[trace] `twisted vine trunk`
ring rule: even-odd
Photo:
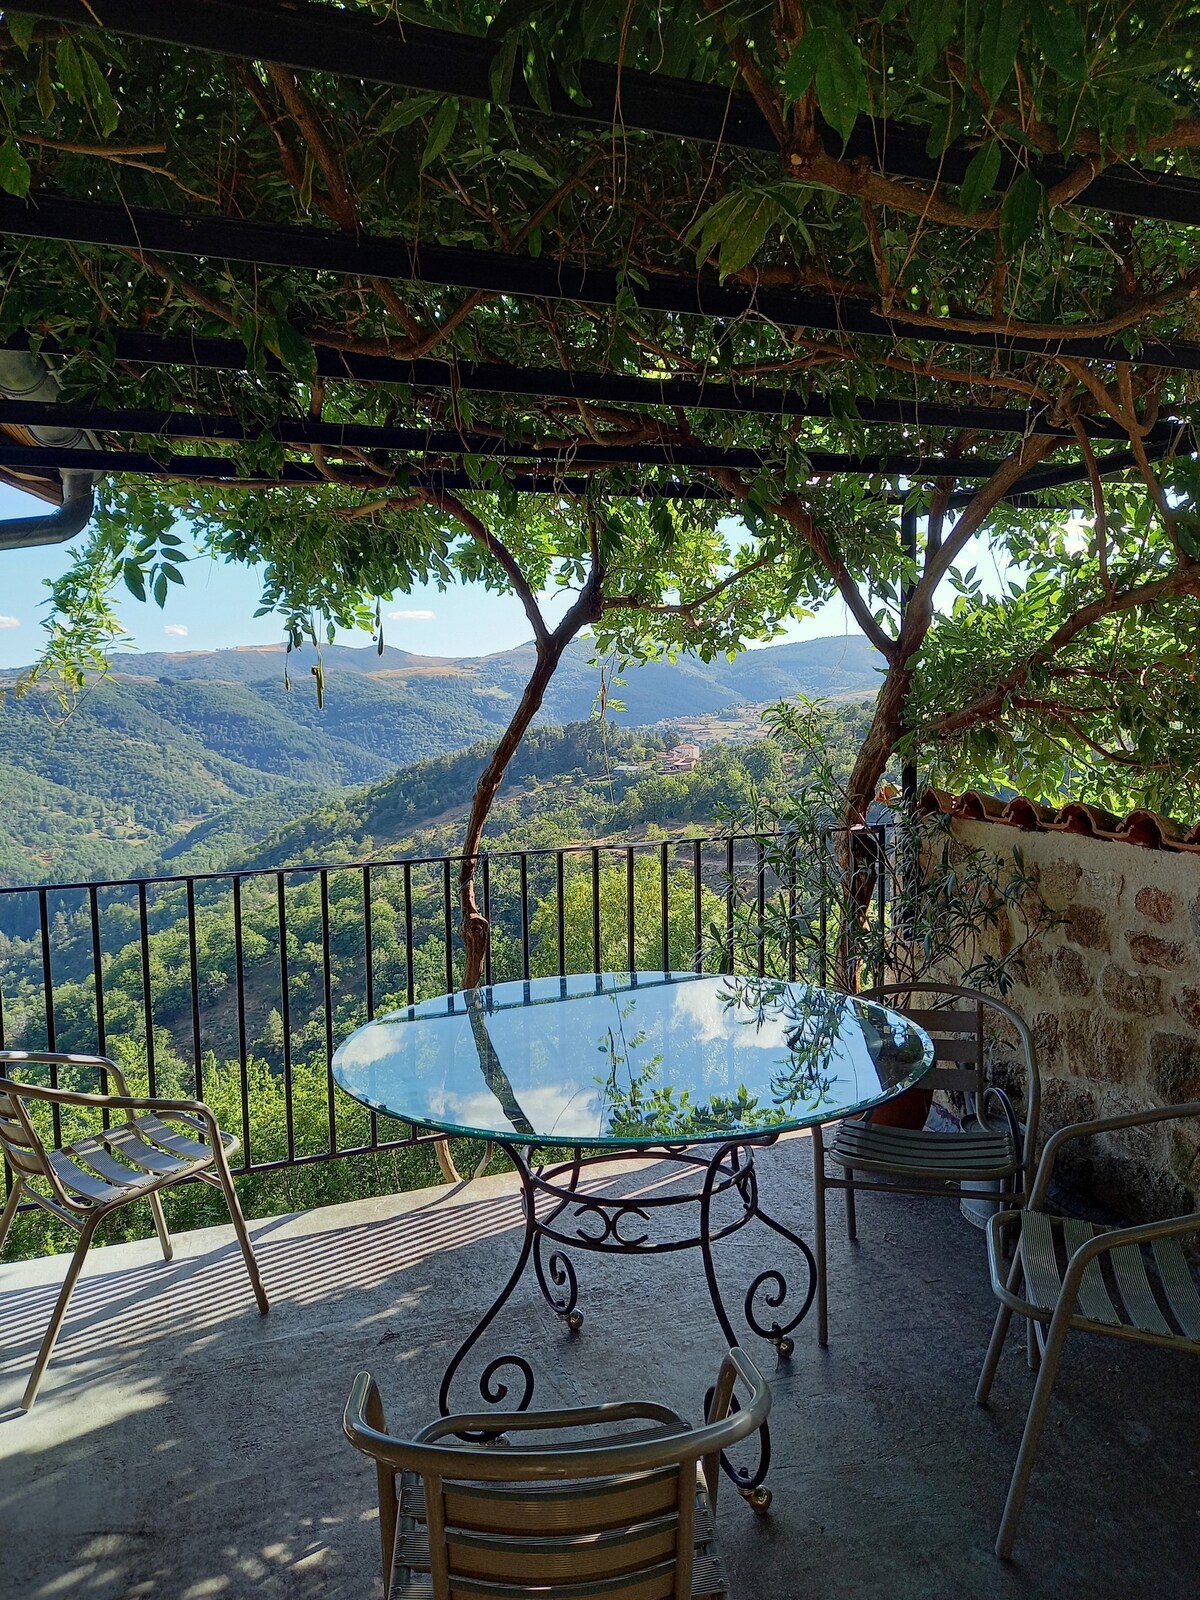
[[[837,986],[852,992],[859,986],[858,942],[851,930],[865,928],[878,880],[879,866],[873,841],[866,847],[869,836],[863,832],[889,760],[904,732],[904,706],[913,675],[909,657],[890,666],[879,694],[872,722],[856,758],[846,790],[846,802],[838,840],[839,865],[846,894],[846,926],[838,943],[835,961]]]

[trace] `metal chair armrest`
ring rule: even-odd
[[[128,1083],[120,1066],[110,1058],[96,1055],[60,1052],[3,1050],[0,1054],[0,1079],[7,1076],[6,1069],[10,1066],[33,1065],[71,1066],[92,1068],[105,1074],[115,1082],[119,1094],[128,1095]]]
[[[0,1078],[0,1088],[23,1097],[39,1100],[45,1103],[113,1111],[145,1112],[163,1115],[179,1114],[200,1119],[204,1124],[214,1145],[218,1145],[220,1131],[215,1115],[205,1103],[191,1100],[123,1094],[109,1094],[57,1089]]]
[[[1039,1209],[1047,1193],[1054,1164],[1060,1150],[1065,1144],[1080,1138],[1176,1119],[1200,1118],[1200,1100],[1067,1125],[1060,1129],[1048,1139],[1042,1153],[1032,1191],[1028,1203],[1032,1209]]]

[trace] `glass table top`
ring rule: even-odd
[[[769,979],[649,972],[538,978],[459,992],[381,1016],[353,1033],[333,1055],[334,1080],[351,1096],[376,1110],[436,1131],[538,1145],[629,1148],[674,1142],[697,1143],[781,1132],[834,1119],[878,1104],[918,1082],[932,1064],[933,1046],[921,1028],[877,1003],[827,990]]]

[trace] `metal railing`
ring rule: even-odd
[[[459,857],[437,856],[0,889],[0,1047],[113,1054],[149,1093],[224,1094],[222,1114],[242,1135],[240,1172],[259,1172],[400,1148],[426,1136],[336,1096],[330,1065],[337,1042],[371,1016],[454,989],[458,981],[457,896]],[[484,982],[613,969],[757,971],[795,978],[798,952],[771,936],[767,907],[796,897],[766,836],[727,835],[619,844],[597,844],[485,854],[479,861],[478,893],[489,925]],[[818,948],[807,950],[804,975],[829,980],[836,909],[826,894],[810,910]],[[256,1119],[256,1097],[274,1107],[267,1133]],[[877,858],[887,859],[887,831],[871,829]],[[890,875],[877,873],[880,915]],[[52,1137],[63,1139],[56,1108]]]

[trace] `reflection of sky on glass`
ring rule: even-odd
[[[824,991],[751,979],[645,973],[543,979],[439,998],[379,1019],[354,1033],[335,1054],[334,1077],[354,1097],[403,1119],[438,1127],[564,1144],[660,1142],[676,1131],[682,1136],[714,1138],[825,1121],[879,1101],[916,1080],[928,1065],[925,1037],[893,1013]]]

